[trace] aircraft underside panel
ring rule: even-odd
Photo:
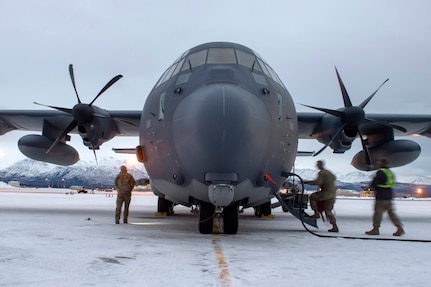
[[[192,205],[189,201],[191,196],[200,201],[210,202],[209,193],[209,185],[203,184],[196,180],[192,180],[191,183],[185,186],[179,186],[163,179],[152,179],[152,186],[156,188],[158,195],[163,194],[167,200],[187,206]],[[268,201],[271,197],[271,188],[268,186],[254,187],[248,179],[239,184],[233,186],[234,194],[232,201],[233,202],[239,201],[247,198],[247,206],[256,206]]]

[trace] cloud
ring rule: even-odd
[[[431,3],[424,1],[412,3],[401,1],[365,1],[355,2],[329,1],[320,2],[274,1],[264,4],[260,1],[230,1],[204,2],[195,0],[184,2],[158,1],[126,2],[111,1],[63,2],[45,0],[36,2],[10,1],[4,4],[0,13],[0,33],[4,44],[0,46],[0,91],[2,108],[17,109],[37,109],[33,101],[70,108],[77,102],[66,67],[73,62],[80,97],[85,101],[91,101],[105,83],[115,75],[124,74],[123,78],[97,100],[96,104],[107,109],[142,109],[146,97],[161,74],[180,54],[193,46],[210,41],[232,41],[248,46],[260,54],[276,71],[290,92],[295,102],[330,108],[342,107],[341,97],[333,66],[338,67],[354,104],[360,103],[374,91],[386,77],[391,79],[365,108],[368,113],[418,113],[429,114],[431,104],[429,100],[431,59],[429,55],[431,40],[428,36],[431,19],[429,15]],[[354,151],[336,157],[326,151],[321,155],[334,161],[334,165],[350,168],[350,159],[360,148],[360,144],[355,144]],[[410,166],[418,170],[427,165],[426,159],[431,152],[424,141],[422,157]],[[3,135],[0,139],[0,147],[15,155],[16,143]],[[322,144],[312,140],[312,150],[318,150]],[[315,112],[297,104],[298,111]],[[80,152],[82,157],[92,157],[92,152]],[[306,161],[314,166],[314,157]],[[77,144],[82,148],[78,138]]]

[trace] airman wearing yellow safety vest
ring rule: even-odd
[[[397,228],[396,232],[393,233],[393,236],[400,236],[405,233],[400,220],[396,214],[394,208],[392,204],[393,194],[392,188],[395,184],[395,177],[391,170],[388,168],[389,160],[382,158],[384,159],[380,159],[378,163],[380,167],[376,173],[371,183],[370,188],[374,190],[375,196],[375,203],[373,219],[373,228],[365,234],[372,235],[379,235],[379,230],[382,218],[384,212],[387,211],[390,219]]]

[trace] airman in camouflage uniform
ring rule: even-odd
[[[123,222],[128,224],[128,219],[129,207],[131,200],[131,192],[136,184],[135,180],[132,175],[127,172],[127,168],[124,165],[120,167],[120,172],[115,179],[115,184],[117,192],[116,209],[115,220],[116,224],[119,224],[122,206],[124,201],[125,208],[124,206]]]
[[[328,219],[330,223],[333,227],[327,231],[332,232],[338,232],[339,230],[337,225],[335,216],[332,210],[335,203],[336,196],[335,175],[328,170],[324,168],[324,163],[320,160],[316,162],[316,167],[320,170],[316,179],[311,181],[304,181],[304,183],[312,185],[318,185],[320,190],[310,195],[310,205],[314,212],[314,214],[308,217],[315,218],[319,218],[318,206],[317,202],[323,201],[324,210]]]

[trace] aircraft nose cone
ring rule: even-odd
[[[185,169],[193,173],[195,177],[203,180],[205,172],[235,172],[239,174],[239,180],[246,177],[251,173],[255,172],[262,161],[268,146],[270,135],[271,119],[266,106],[259,97],[242,88],[235,85],[223,84],[212,84],[204,87],[187,96],[178,106],[173,117],[173,136],[178,154]]]

